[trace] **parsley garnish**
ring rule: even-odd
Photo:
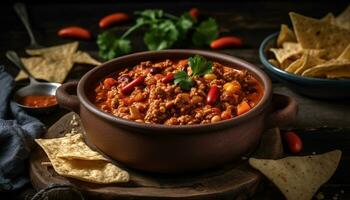
[[[193,82],[192,78],[194,76],[201,76],[211,72],[212,70],[212,63],[211,61],[207,61],[204,57],[199,55],[195,55],[194,57],[191,57],[187,60],[189,60],[189,66],[191,67],[192,71],[192,77],[187,74],[185,71],[180,71],[175,74],[174,80],[174,84],[178,85],[184,90],[190,90],[190,88],[194,85]]]
[[[126,54],[131,52],[131,45],[130,40],[125,39],[121,38],[117,38],[112,32],[108,31],[106,31],[99,35],[98,36],[97,43],[99,47],[99,54],[103,59],[108,60],[112,59],[115,57]]]
[[[194,57],[191,57],[187,60],[189,60],[189,65],[191,68],[194,76],[195,75],[201,76],[203,75],[211,72],[212,68],[212,63],[211,61],[207,61],[204,57],[199,55],[195,55]]]
[[[198,23],[190,16],[188,12],[183,13],[180,17],[170,14],[158,9],[148,9],[140,12],[134,12],[137,17],[135,25],[130,28],[120,37],[109,31],[105,31],[98,35],[97,42],[99,49],[99,54],[103,59],[108,60],[118,56],[126,54],[131,52],[131,41],[127,37],[133,32],[143,27],[145,31],[144,38],[144,42],[149,50],[160,50],[174,47],[175,46],[180,47],[188,44],[189,38],[192,37],[192,41],[195,46],[200,46],[209,45],[211,41],[218,37],[218,26],[213,18],[210,18],[202,23]]]
[[[188,75],[185,71],[180,71],[176,73],[174,79],[174,84],[180,84],[178,85],[182,88],[180,89],[188,90],[193,86],[193,82],[191,77],[189,76]]]
[[[208,19],[208,20],[201,22],[197,28],[196,29],[192,37],[192,41],[195,46],[201,46],[210,45],[210,43],[218,37],[218,32],[219,34],[218,27],[218,26],[215,19],[211,18]]]

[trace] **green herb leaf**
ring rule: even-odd
[[[187,36],[189,30],[193,27],[194,23],[193,19],[189,14],[187,11],[186,13],[181,16],[177,21],[176,23],[176,27],[178,28],[180,35],[179,33],[179,38],[182,40],[184,40]]]
[[[146,32],[144,37],[144,41],[147,46],[149,50],[160,50],[164,49],[169,48],[177,41],[179,37],[179,33],[173,21],[169,20],[165,20],[158,24],[153,24],[150,29]]]
[[[212,70],[212,63],[211,61],[207,61],[204,57],[199,55],[195,55],[194,57],[190,57],[189,60],[189,65],[191,68],[194,76],[195,75],[201,76],[211,72]]]
[[[218,25],[215,19],[211,18],[208,19],[208,20],[201,22],[197,28],[196,29],[192,37],[192,41],[195,46],[203,46],[208,45],[214,40],[218,37]]]
[[[99,55],[105,60],[109,60],[114,58],[131,52],[131,44],[129,40],[125,39],[117,38],[113,33],[109,31],[106,31],[98,35],[97,42],[99,49]]]
[[[141,16],[138,18],[141,18],[145,20],[146,21],[156,21],[162,18],[163,18],[164,14],[164,11],[159,9],[147,9],[143,11],[136,11],[135,14]]]
[[[190,90],[193,85],[193,82],[190,76],[188,76],[188,74],[184,71],[180,71],[176,73],[174,77],[174,84],[177,85],[177,84],[179,85],[181,89],[186,90]]]

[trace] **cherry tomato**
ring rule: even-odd
[[[191,8],[189,12],[189,14],[194,20],[198,20],[199,13],[199,9],[197,8]]]
[[[301,138],[294,132],[290,131],[283,134],[283,137],[287,144],[289,150],[293,153],[298,153],[302,150],[303,146]]]

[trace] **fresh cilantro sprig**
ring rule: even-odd
[[[175,74],[174,79],[174,84],[179,85],[181,89],[186,90],[190,90],[190,89],[194,84],[192,78],[194,76],[202,76],[208,73],[211,73],[212,69],[212,63],[211,61],[207,61],[204,57],[199,55],[195,55],[194,57],[191,57],[187,60],[189,60],[189,66],[191,67],[192,71],[192,76],[190,76],[184,71],[180,71]]]
[[[200,23],[198,27],[196,27],[195,32],[194,32],[192,37],[192,41],[195,46],[199,46],[199,47],[203,46],[210,45],[211,42],[217,38],[219,33],[218,29],[218,25],[215,19],[211,18],[209,18],[209,19]]]
[[[174,84],[179,85],[181,89],[188,90],[193,86],[193,82],[191,77],[189,76],[188,75],[185,71],[180,71],[176,73],[174,77]]]
[[[115,35],[110,31],[106,31],[98,35],[97,42],[99,49],[99,54],[103,59],[108,60],[118,56],[130,53],[132,49],[131,42],[127,37],[133,32],[141,28],[141,27],[145,28],[144,42],[149,50],[162,50],[185,44],[191,33],[192,35],[192,41],[195,46],[202,46],[210,44],[210,42],[218,37],[218,26],[215,20],[211,18],[198,24],[196,20],[194,20],[187,11],[179,17],[165,12],[159,9],[146,9],[148,10],[134,12],[137,17],[135,25],[126,31],[123,35],[119,37]]]
[[[199,55],[195,55],[194,57],[191,57],[187,60],[189,60],[189,66],[191,67],[193,75],[196,76],[201,76],[206,74],[211,73],[212,69],[212,63],[211,61],[207,61],[204,57]]]
[[[108,60],[112,59],[115,57],[117,57],[128,53],[131,52],[131,43],[129,40],[121,38],[117,38],[116,35],[109,31],[106,31],[99,35],[98,34],[97,43],[99,47],[99,54],[103,59]]]

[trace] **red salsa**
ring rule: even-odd
[[[28,95],[30,96],[25,96],[20,98],[18,101],[19,104],[26,106],[39,108],[42,107],[46,107],[51,106],[57,104],[56,97],[52,95]]]

